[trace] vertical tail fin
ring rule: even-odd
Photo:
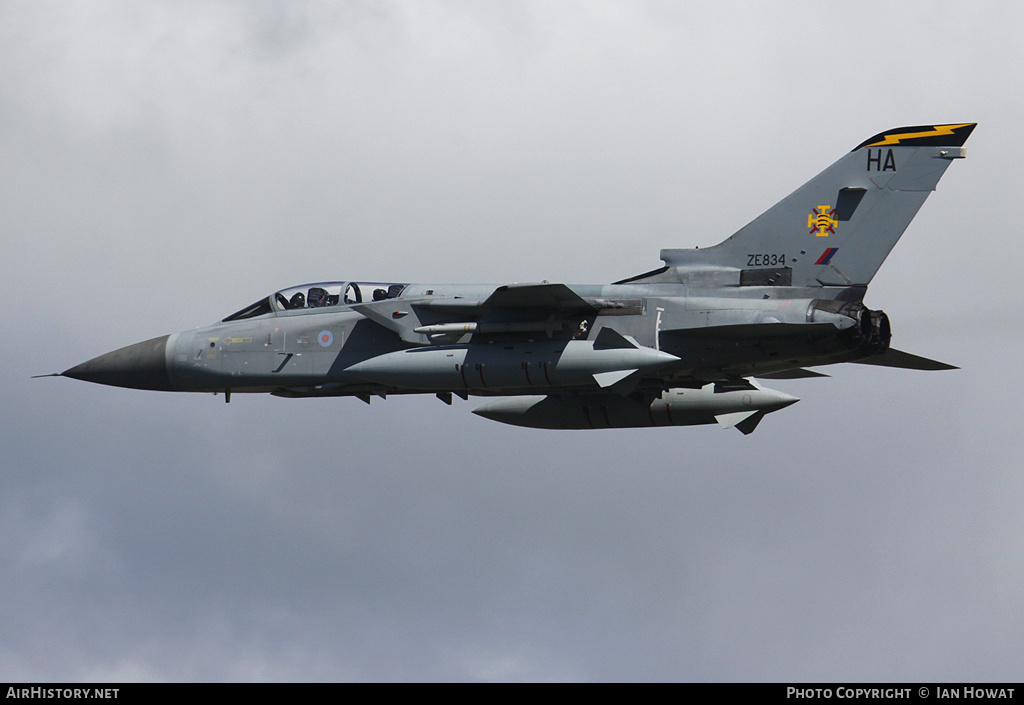
[[[740,270],[739,285],[864,286],[868,284],[953,159],[965,157],[964,144],[976,123],[944,125],[901,127],[871,137],[719,245],[701,250],[662,250],[661,256],[668,266]]]

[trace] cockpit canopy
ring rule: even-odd
[[[322,282],[291,287],[277,292],[225,318],[223,322],[252,318],[274,312],[315,309],[398,298],[409,284],[398,283],[364,282]]]

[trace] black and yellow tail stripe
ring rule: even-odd
[[[962,146],[970,135],[977,123],[963,123],[928,126],[912,126],[896,128],[873,136],[856,147],[853,151],[866,147],[895,146]]]

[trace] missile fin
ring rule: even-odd
[[[605,388],[609,387],[621,381],[639,370],[633,369],[627,369],[625,370],[617,370],[600,373],[595,373],[593,377],[600,387]]]
[[[630,336],[626,336],[611,328],[607,327],[602,327],[594,341],[594,349],[621,349],[640,348],[641,346]]]
[[[724,428],[739,428],[744,434],[751,433],[765,415],[754,409],[753,411],[735,411],[730,414],[718,414],[714,419]],[[751,430],[743,430],[741,424],[745,424],[749,426]],[[753,425],[748,424],[748,420],[756,418]]]
[[[752,415],[739,423],[737,423],[735,427],[745,435],[752,433],[760,422],[768,412],[762,411],[757,411]]]

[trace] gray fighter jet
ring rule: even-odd
[[[60,373],[67,377],[134,389],[223,393],[268,393],[283,397],[355,396],[366,402],[392,394],[431,393],[450,405],[454,396],[504,397],[474,410],[483,417],[520,426],[557,429],[614,428],[718,423],[750,434],[764,416],[798,399],[763,387],[757,380],[826,376],[808,369],[846,361],[922,370],[956,368],[890,348],[890,320],[862,303],[869,282],[953,159],[965,157],[964,145],[975,123],[896,128],[871,137],[719,245],[704,249],[664,249],[661,268],[604,285],[529,284],[476,285],[338,281],[296,286],[273,293],[207,327],[148,340],[100,356]]]

